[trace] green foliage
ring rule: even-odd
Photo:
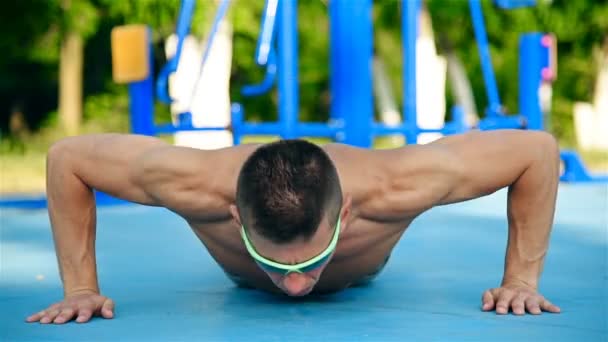
[[[25,60],[33,62],[55,62],[58,55],[56,45],[58,41],[57,27],[48,24],[57,21],[60,15],[60,9],[55,2],[43,0],[32,0],[28,1],[7,1],[2,3],[0,14],[0,29],[3,33],[0,37],[0,50],[3,56],[0,60],[0,70],[4,71],[7,64],[13,64],[15,60]]]
[[[63,32],[67,32],[71,31],[76,32],[85,39],[96,33],[99,22],[99,10],[91,0],[54,0],[59,1],[59,5],[63,10],[62,16],[60,21],[60,25]]]
[[[101,93],[88,96],[84,104],[84,119],[103,130],[99,132],[128,132],[129,128],[128,123],[128,112],[129,100],[127,90],[116,85],[111,85],[108,92]],[[95,130],[96,127],[85,127],[84,131]]]
[[[100,0],[100,7],[107,9],[108,16],[119,23],[130,24],[136,23],[148,25],[153,28],[153,39],[156,43],[174,33],[180,2],[179,0],[151,0],[129,1]]]
[[[248,120],[256,121],[269,120],[276,120],[276,91],[272,91],[266,96],[250,98],[245,98],[240,94],[243,85],[257,83],[263,80],[265,70],[256,64],[254,58],[257,40],[260,28],[260,23],[264,5],[264,1],[239,1],[231,6],[230,17],[233,27],[233,56],[231,78],[231,87],[230,92],[231,100],[243,103]]]
[[[299,118],[304,121],[326,121],[329,117],[330,94],[329,89],[329,25],[327,8],[322,1],[313,1],[307,2],[301,1],[298,10],[299,19],[298,25],[300,60],[299,77],[301,109]]]
[[[572,116],[572,106],[574,101],[590,101],[597,68],[592,61],[592,49],[601,43],[608,30],[608,2],[558,0],[550,1],[539,1],[538,6],[505,11],[493,6],[491,1],[487,0],[482,2],[493,64],[501,98],[508,113],[516,113],[518,106],[518,47],[520,34],[527,32],[552,32],[558,37],[558,79],[553,85],[553,102],[549,128],[564,144],[574,145],[574,138]],[[487,100],[485,94],[479,59],[468,8],[468,1],[456,1],[428,0],[428,7],[432,16],[435,33],[450,44],[464,62],[473,86],[478,108],[486,108]]]
[[[300,105],[300,121],[322,121],[328,119],[329,105],[329,47],[328,43],[329,29],[327,14],[327,8],[324,2],[318,1],[298,1],[298,30]],[[231,100],[244,103],[247,119],[255,121],[277,120],[277,104],[278,98],[276,90],[272,90],[267,96],[244,98],[240,93],[242,86],[260,82],[264,76],[264,68],[257,65],[254,60],[255,50],[258,38],[264,3],[263,1],[246,1],[240,0],[232,7],[231,16],[234,28],[233,53],[233,62],[231,80]]]

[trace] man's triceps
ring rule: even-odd
[[[454,165],[452,175],[453,187],[443,203],[451,203],[481,197],[492,193],[498,190],[512,185],[534,161],[538,154],[538,141],[543,139],[542,134],[511,130],[492,132],[474,132],[459,136],[445,138],[435,143],[446,150],[447,154]]]

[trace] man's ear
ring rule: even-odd
[[[230,207],[229,207],[231,215],[236,222],[240,229],[241,225],[242,227],[242,222],[240,218],[240,215],[238,209],[235,204],[230,204]]]
[[[344,232],[347,228],[350,222],[350,217],[352,206],[352,196],[348,195],[347,194],[344,198],[342,206],[340,213],[341,227],[341,232]]]

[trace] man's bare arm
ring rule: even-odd
[[[66,294],[81,289],[98,289],[94,267],[95,209],[93,189],[100,190],[116,197],[141,204],[167,207],[190,221],[229,217],[228,205],[233,199],[239,164],[256,146],[247,145],[220,150],[208,151],[171,146],[154,137],[114,134],[100,134],[64,139],[51,147],[47,159],[47,192],[51,222]]]
[[[536,289],[542,269],[549,242],[549,237],[553,222],[559,177],[559,149],[555,140],[549,133],[524,131],[499,131],[491,133],[479,132],[437,142],[437,146],[444,148],[454,157],[453,162],[459,165],[457,172],[451,180],[449,191],[442,202],[446,203],[478,197],[508,186],[508,214],[509,234],[503,283],[517,282]]]
[[[116,135],[112,134],[75,137],[62,140],[51,147],[47,156],[47,187],[48,207],[59,266],[66,296],[82,291],[92,291],[99,292],[95,262],[95,237],[96,213],[93,189],[98,189],[122,198],[144,204],[153,205],[158,204],[138,182],[138,168],[136,160],[143,159],[146,153],[165,146],[163,142],[157,139],[147,137]]]
[[[102,314],[107,318],[111,317],[113,308],[111,300],[99,295],[95,256],[96,214],[93,190],[99,190],[120,198],[147,205],[164,206],[191,220],[216,218],[223,215],[229,217],[228,203],[233,195],[231,187],[238,171],[236,165],[253,147],[240,147],[218,151],[205,151],[171,146],[156,138],[131,135],[104,134],[77,137],[61,140],[50,148],[47,159],[47,192],[49,213],[61,276],[64,286],[65,300],[29,317],[28,321],[65,323],[77,315],[80,322],[88,321],[92,314]]]
[[[137,160],[147,153],[166,146],[162,141],[153,138],[107,134],[105,135],[94,135],[64,139],[56,143],[49,149],[47,157],[47,189],[48,207],[60,272],[64,288],[64,299],[28,317],[27,322],[52,323],[64,323],[76,317],[78,322],[86,322],[94,315],[100,315],[106,318],[112,318],[114,314],[114,304],[112,300],[99,294],[95,256],[96,213],[93,189],[96,188],[128,200],[151,205],[157,204],[153,196],[149,195],[138,180]]]
[[[428,145],[411,148],[411,155],[401,157],[402,163],[393,163],[398,157],[393,158],[392,181],[387,191],[394,194],[393,207],[416,211],[426,209],[436,205],[458,202],[490,194],[501,188],[508,187],[508,213],[509,235],[502,286],[512,287],[522,286],[536,291],[548,246],[553,221],[559,176],[559,150],[555,140],[549,133],[513,130],[489,132],[473,132],[461,135],[446,137]],[[516,314],[528,307],[530,312],[536,313],[533,304],[530,309],[527,302],[504,303],[503,296],[496,296],[496,303],[486,295],[483,304],[496,304],[497,312],[503,313],[505,304],[507,312],[511,304]],[[550,311],[559,310],[546,301],[540,303],[541,308]],[[514,292],[506,294],[510,301],[518,295]]]

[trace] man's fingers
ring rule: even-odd
[[[536,315],[541,314],[541,311],[538,300],[535,298],[530,298],[525,301],[526,310],[531,314],[532,314]]]
[[[45,324],[47,324],[53,321],[59,313],[59,310],[47,310],[45,315],[40,319],[40,323]]]
[[[46,311],[55,310],[61,311],[61,308],[62,304],[60,303],[56,303],[50,306],[50,307],[46,309]]]
[[[46,313],[46,312],[47,311],[43,310],[39,312],[31,315],[28,317],[26,319],[27,322],[36,322],[40,320]]]
[[[511,303],[511,307],[514,314],[519,315],[524,315],[525,313],[525,303],[524,305],[525,299],[526,298],[520,295],[515,297],[514,297]]]
[[[493,309],[494,307],[494,298],[490,290],[487,290],[483,293],[482,298],[482,310],[484,311],[488,311]]]
[[[87,309],[80,309],[77,317],[76,322],[80,323],[84,323],[89,321],[91,318],[93,314],[93,312],[92,310],[87,308]]]
[[[58,324],[62,324],[72,319],[74,315],[75,311],[75,310],[69,307],[63,309],[60,313],[53,321],[54,323]]]
[[[48,313],[55,310],[59,310],[61,306],[60,303],[55,303],[47,308],[29,316],[26,319],[27,322],[36,322],[41,320]]]
[[[488,311],[495,310],[496,314],[501,315],[509,314],[510,309],[516,315],[523,315],[527,312],[531,314],[538,315],[544,311],[554,313],[560,313],[561,309],[546,299],[534,289],[519,286],[500,286],[502,287],[486,290],[482,296],[482,311]]]
[[[555,313],[558,313],[562,310],[557,306],[555,305],[548,301],[549,300],[543,299],[540,304],[540,308],[544,311]]]
[[[43,324],[47,324],[52,322],[58,324],[62,324],[74,320],[80,323],[88,322],[95,314],[109,319],[114,317],[114,302],[110,299],[98,294],[83,294],[65,298],[62,302],[56,303],[46,309],[31,315],[25,319],[28,322],[39,322]]]
[[[498,302],[497,300],[496,307],[496,313],[499,314],[507,314],[509,311],[510,304],[515,294],[513,291],[507,290],[505,290],[500,292]]]
[[[109,319],[109,318],[113,318],[114,314],[114,302],[110,299],[106,299],[102,307],[101,312],[102,317]]]

